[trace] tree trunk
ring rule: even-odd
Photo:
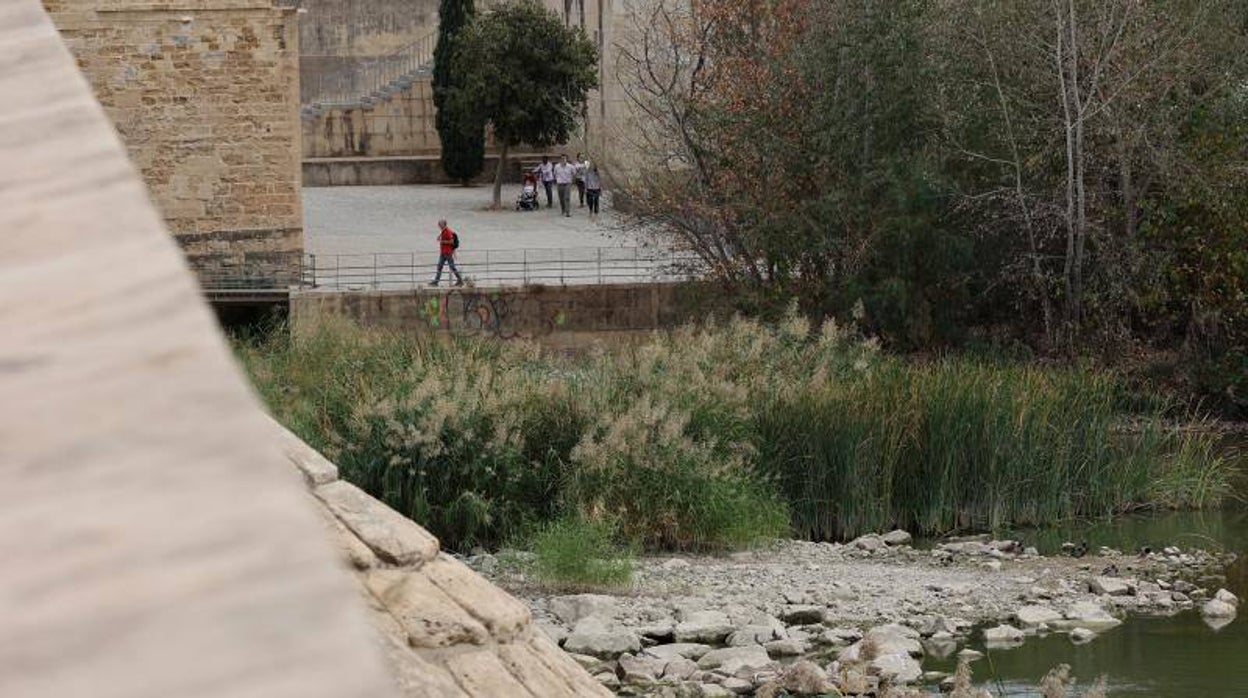
[[[1076,118],[1074,124],[1075,128],[1076,218],[1076,246],[1073,266],[1074,276],[1073,281],[1072,316],[1076,332],[1083,321],[1083,279],[1085,250],[1088,233],[1087,210],[1087,197],[1085,183],[1086,159],[1084,143],[1084,119],[1086,112],[1080,83],[1078,37],[1074,0],[1068,0],[1070,31],[1071,84],[1072,100]]]
[[[504,141],[501,148],[493,185],[492,200],[492,208],[497,209],[501,208],[501,191],[507,160],[509,148],[509,143]]]
[[[1075,124],[1078,115],[1073,112],[1071,101],[1072,86],[1068,63],[1073,57],[1067,57],[1066,40],[1065,12],[1060,3],[1054,2],[1057,33],[1055,47],[1056,70],[1059,83],[1065,140],[1066,177],[1065,186],[1066,209],[1064,219],[1066,234],[1065,256],[1063,268],[1064,312],[1065,330],[1068,340],[1073,334],[1073,325],[1075,321],[1075,306],[1074,269],[1076,253],[1076,205],[1075,201],[1076,181]],[[1074,46],[1069,53],[1074,53]]]

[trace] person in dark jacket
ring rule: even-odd
[[[597,219],[599,216],[601,193],[602,186],[600,173],[596,164],[590,164],[585,172],[584,181],[586,192],[586,200],[589,207],[589,216],[591,220]]]

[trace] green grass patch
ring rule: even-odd
[[[575,515],[561,518],[542,526],[529,540],[527,548],[533,553],[532,571],[539,582],[548,587],[569,591],[583,591],[624,588],[631,583],[635,554],[629,546],[618,544],[616,528],[611,521],[593,521]]]

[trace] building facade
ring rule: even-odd
[[[277,4],[272,0],[42,0],[45,7],[127,147],[167,225],[202,278],[251,276],[258,284],[297,267],[302,250],[302,216],[300,196],[298,20],[295,8]]]

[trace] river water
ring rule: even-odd
[[[1029,638],[1020,648],[988,651],[980,642],[969,644],[987,655],[972,665],[977,686],[984,683],[996,696],[1023,697],[1039,696],[1038,682],[1048,670],[1062,663],[1069,664],[1084,689],[1100,676],[1106,676],[1110,696],[1144,696],[1164,698],[1248,697],[1248,509],[1240,502],[1222,511],[1177,513],[1123,518],[1088,526],[1040,531],[1013,531],[1013,535],[1049,554],[1058,552],[1063,541],[1088,541],[1093,550],[1105,545],[1126,552],[1150,545],[1154,550],[1171,544],[1184,548],[1224,549],[1236,552],[1240,557],[1227,571],[1226,587],[1244,600],[1239,618],[1219,629],[1209,627],[1196,610],[1165,617],[1131,616],[1122,626],[1103,633],[1087,645],[1075,646],[1064,633]],[[926,670],[953,671],[955,662],[951,660],[929,660],[923,665]]]

